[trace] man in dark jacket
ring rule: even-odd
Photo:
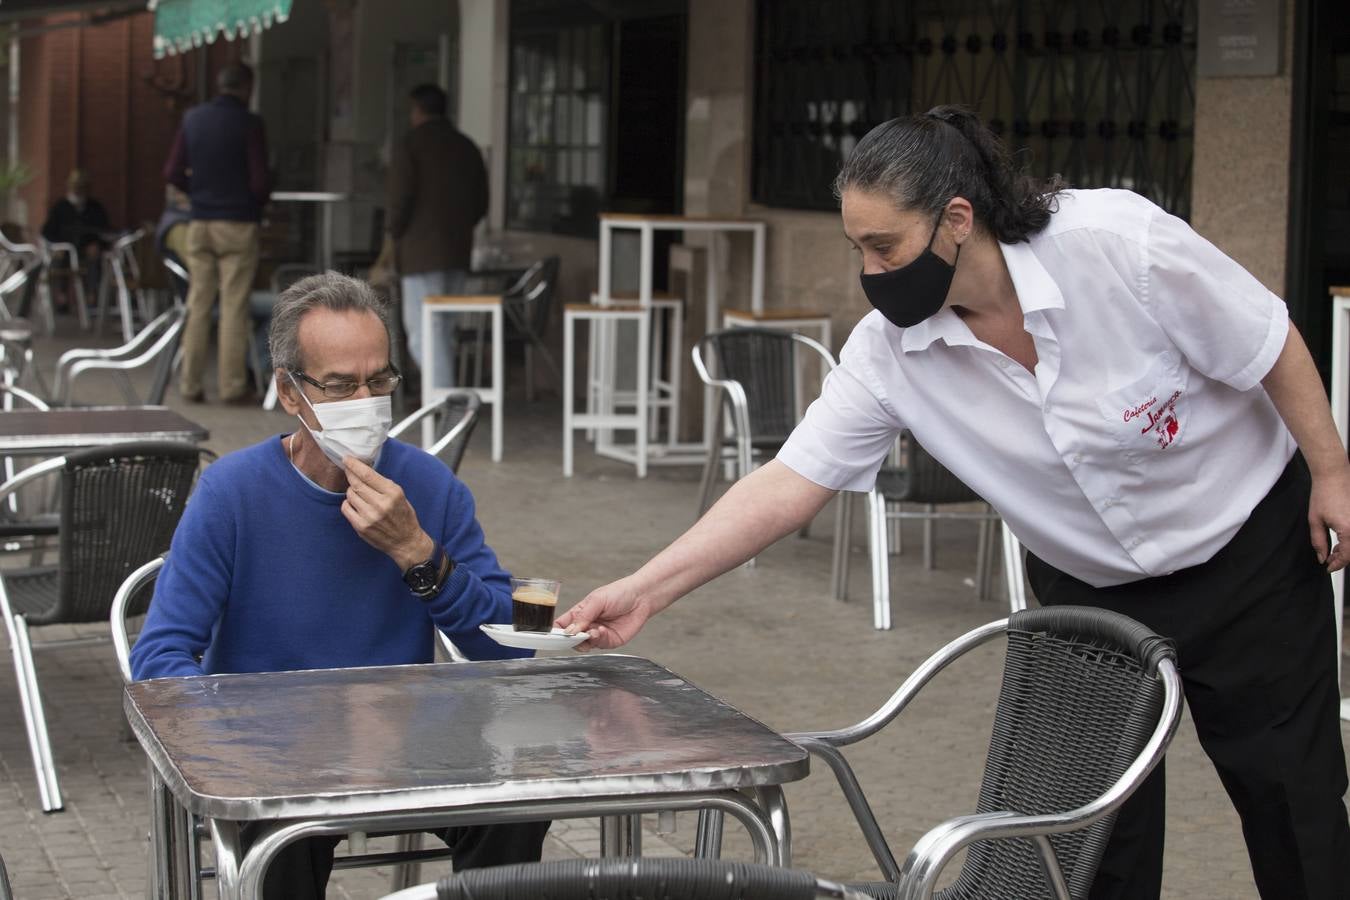
[[[48,243],[73,245],[77,248],[82,262],[85,293],[88,298],[97,297],[101,277],[102,259],[106,235],[111,229],[110,219],[104,206],[89,194],[89,178],[83,170],[75,169],[69,175],[67,181],[67,194],[51,206],[42,228],[42,236]],[[69,263],[67,256],[57,254],[52,261],[58,272],[64,272]],[[58,304],[64,308],[64,304],[58,299]]]
[[[412,89],[411,129],[394,153],[388,183],[387,229],[395,242],[397,267],[400,274],[404,323],[411,354],[419,365],[424,365],[421,326],[423,300],[426,296],[461,292],[470,264],[474,228],[488,210],[487,173],[478,147],[446,118],[446,94],[436,85],[424,84]],[[435,368],[439,384],[453,384],[453,334],[443,321],[438,323]]]
[[[223,68],[217,76],[218,98],[187,111],[163,172],[166,181],[189,194],[192,218],[186,236],[186,262],[190,276],[180,389],[185,399],[198,403],[203,399],[202,376],[208,347],[212,308],[218,289],[220,294],[218,384],[221,399],[229,403],[247,403],[253,399],[245,368],[249,327],[249,296],[258,263],[259,221],[270,190],[263,119],[247,110],[253,82],[252,69],[239,62]]]

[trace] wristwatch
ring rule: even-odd
[[[454,567],[454,563],[440,545],[436,545],[430,558],[423,562],[411,566],[403,575],[403,579],[413,594],[421,599],[426,600],[433,598],[440,592]]]

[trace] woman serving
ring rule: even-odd
[[[1350,557],[1350,470],[1317,371],[1281,300],[1180,220],[1128,190],[1075,191],[1018,176],[997,139],[969,111],[941,106],[925,115],[884,122],[858,143],[836,180],[845,234],[861,256],[863,290],[875,309],[854,328],[822,393],[775,459],[736,484],[697,524],[635,573],[592,592],[557,623],[590,636],[581,648],[617,648],[670,603],[808,523],[838,490],[867,491],[899,431],[908,430],[934,457],[995,507],[1028,551],[1027,572],[1040,604],[1083,604],[1125,613],[1174,640],[1196,729],[1242,819],[1256,882],[1263,898],[1350,898],[1350,827],[1342,798],[1348,785],[1341,736],[1330,579]],[[1165,782],[1161,765],[1122,809],[1091,896],[1154,899],[1161,891]]]

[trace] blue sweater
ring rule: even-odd
[[[184,675],[423,663],[433,660],[433,621],[468,657],[486,659],[531,655],[501,647],[477,630],[480,623],[511,621],[510,579],[486,544],[468,488],[434,457],[393,439],[385,443],[376,469],[402,487],[424,530],[443,545],[456,564],[441,593],[426,603],[410,593],[395,562],[360,539],[339,510],[344,496],[324,491],[300,476],[286,456],[283,439],[274,438],[219,459],[204,472],[176,532],[142,632],[131,653],[132,674],[138,679]]]

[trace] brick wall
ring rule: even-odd
[[[157,220],[163,205],[162,167],[184,109],[196,98],[197,52],[207,52],[210,72],[239,55],[239,46],[223,40],[184,57],[156,62],[153,57],[153,14],[145,13],[94,26],[52,30],[24,39],[21,44],[20,155],[33,171],[34,179],[20,194],[26,203],[29,232],[39,229],[51,203],[64,194],[67,175],[75,167],[85,168],[92,180],[92,194],[104,204],[115,227],[130,227]],[[58,24],[63,17],[51,16],[41,24]]]

